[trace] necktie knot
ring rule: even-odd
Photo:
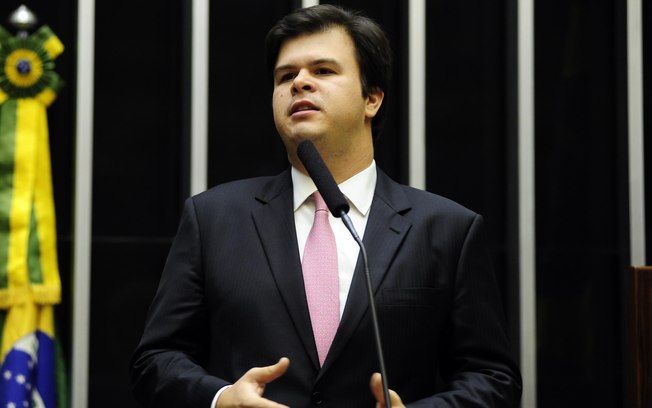
[[[315,212],[321,211],[325,211],[328,212],[328,208],[323,198],[320,193],[317,191],[312,194],[315,204]]]

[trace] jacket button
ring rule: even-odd
[[[323,403],[323,399],[321,393],[319,392],[314,392],[312,395],[311,400],[312,404],[318,406],[322,404]]]

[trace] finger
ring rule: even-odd
[[[403,407],[403,404],[401,399],[399,395],[394,391],[390,389],[389,391],[390,399],[392,407],[396,408],[397,407]]]
[[[372,393],[377,402],[377,407],[385,407],[385,401],[382,382],[382,378],[380,373],[374,373],[371,378],[370,385]],[[394,391],[390,389],[389,394],[390,400],[392,407],[396,407],[403,406],[402,401],[398,394]]]
[[[236,390],[234,386],[225,390],[218,400],[216,408],[236,406],[243,406],[261,408],[290,408],[286,406],[264,398],[256,394],[250,394],[245,391],[245,395],[233,395],[233,393],[243,392],[240,390]]]
[[[273,401],[266,399],[262,398],[258,401],[257,401],[255,406],[258,408],[289,408],[288,406],[277,403]]]
[[[266,384],[273,381],[283,375],[287,370],[289,366],[289,359],[283,356],[276,364],[268,366],[262,367],[256,367],[249,370],[247,374],[245,374],[248,378],[261,384]]]
[[[379,404],[379,405],[384,406],[384,395],[382,387],[382,379],[380,373],[375,373],[371,376],[370,387],[373,395],[375,399]]]

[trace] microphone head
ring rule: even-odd
[[[311,140],[305,140],[300,143],[297,150],[297,155],[315,184],[332,214],[336,217],[341,217],[348,213],[350,207],[344,196],[340,190],[316,148]]]

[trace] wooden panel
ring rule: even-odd
[[[633,306],[632,333],[632,362],[634,386],[634,399],[637,407],[652,407],[652,267],[634,267],[632,284],[633,294],[632,298]]]

